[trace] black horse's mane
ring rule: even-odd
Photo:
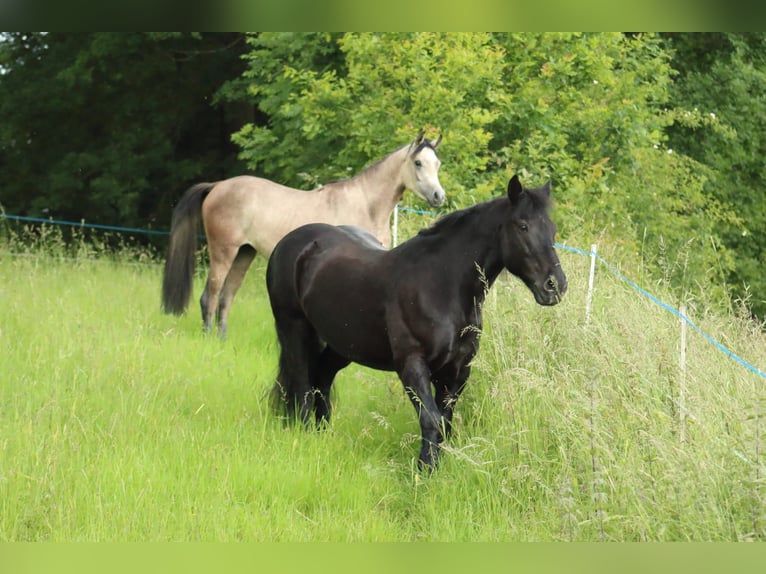
[[[456,227],[463,225],[466,220],[472,219],[474,215],[481,211],[494,208],[503,198],[496,199],[487,201],[459,210],[446,214],[428,228],[423,229],[418,232],[417,236],[430,236],[449,232],[453,232]]]
[[[472,218],[473,214],[486,209],[495,209],[501,204],[503,200],[508,200],[506,195],[497,198],[476,204],[470,207],[455,211],[445,215],[428,228],[423,229],[418,232],[418,236],[429,236],[439,234],[448,230],[453,233],[455,227],[462,225],[465,220]],[[531,209],[532,211],[545,210],[549,208],[550,202],[549,198],[546,194],[540,193],[534,189],[525,189],[519,201],[518,205],[520,209]]]
[[[525,189],[522,197],[526,197],[531,203],[532,209],[536,211],[541,210],[548,210],[550,207],[550,198],[548,194],[540,193],[540,189]]]

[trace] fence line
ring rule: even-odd
[[[6,219],[20,221],[39,223],[44,223],[71,226],[85,228],[92,228],[102,230],[142,234],[169,235],[169,231],[133,228],[96,224],[87,224],[83,221],[79,222],[33,217],[27,216],[9,215],[4,213],[0,213],[0,219]]]
[[[694,323],[685,313],[669,305],[642,288],[624,275],[615,267],[602,258],[596,251],[594,246],[588,251],[556,242],[555,246],[563,250],[592,258],[591,267],[591,273],[596,260],[603,264],[613,274],[640,294],[667,311],[678,317],[721,352],[761,378],[766,380],[766,373],[748,362],[724,346]],[[83,221],[77,222],[24,216],[10,215],[0,212],[0,219],[73,226],[119,232],[169,235],[169,231],[142,229],[96,224],[87,224]],[[433,216],[438,214],[432,212],[397,206],[395,213],[395,222],[398,223],[397,212],[401,211]],[[393,241],[395,246],[397,239],[396,235],[398,231],[395,226],[393,234]]]
[[[766,380],[766,373],[758,368],[752,365],[725,347],[719,342],[700,328],[683,312],[662,301],[639,286],[623,274],[614,266],[609,263],[605,260],[593,250],[587,251],[561,244],[557,242],[555,247],[574,253],[591,257],[599,261],[612,273],[639,293],[661,307],[679,318],[702,336],[717,349],[749,370]]]

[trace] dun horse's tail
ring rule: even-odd
[[[200,226],[202,202],[215,184],[211,183],[199,183],[188,189],[174,209],[172,217],[169,248],[163,274],[162,297],[162,308],[165,313],[179,315],[185,311],[191,296],[197,245],[197,234]]]

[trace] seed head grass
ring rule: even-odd
[[[268,394],[276,375],[278,348],[264,281],[265,262],[257,259],[234,303],[226,341],[203,335],[197,303],[181,318],[160,313],[161,262],[135,246],[102,248],[87,237],[73,243],[51,235],[33,240],[14,235],[0,242],[0,541],[718,541],[763,540],[766,535],[763,443],[764,381],[717,350],[696,332],[688,332],[686,378],[679,376],[679,321],[603,268],[598,268],[590,320],[584,321],[589,259],[576,254],[560,253],[571,286],[559,306],[540,308],[520,281],[504,274],[489,292],[484,309],[485,326],[471,376],[456,409],[453,437],[444,447],[440,468],[429,476],[418,473],[419,430],[415,413],[396,375],[351,365],[337,377],[333,422],[321,432],[286,424],[268,408]],[[755,365],[766,366],[766,346],[761,328],[745,316],[710,312],[698,301],[688,311],[703,330]],[[674,306],[673,298],[657,284],[644,287]],[[202,267],[195,280],[194,297],[199,298],[207,271]]]

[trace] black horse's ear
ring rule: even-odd
[[[513,205],[518,200],[523,192],[523,188],[519,179],[517,175],[514,175],[509,181],[507,190],[509,199]]]
[[[544,193],[546,197],[550,197],[551,187],[551,180],[549,179],[544,185],[541,189],[543,193]]]

